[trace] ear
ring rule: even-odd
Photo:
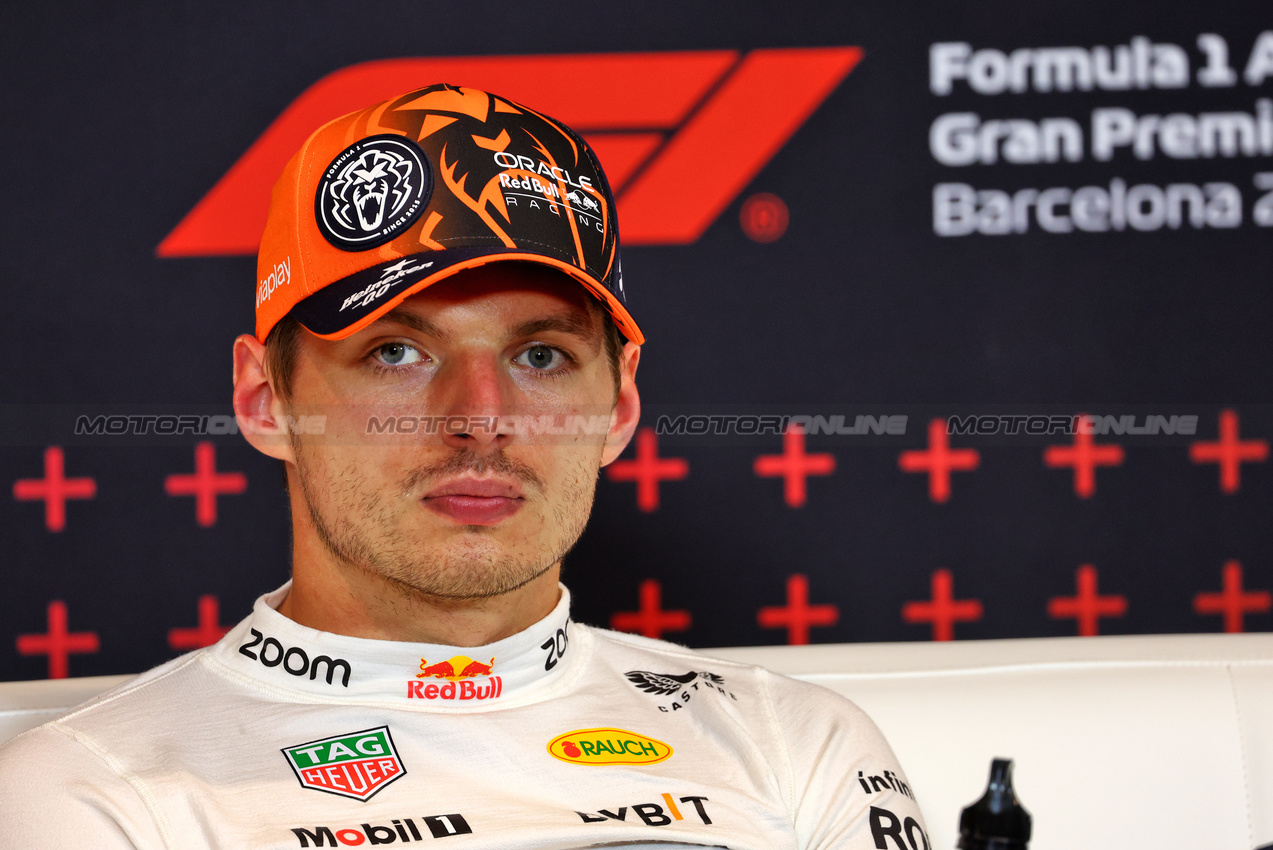
[[[640,414],[640,400],[635,381],[635,376],[640,357],[640,346],[628,341],[624,346],[620,360],[620,386],[617,400],[611,415],[611,422],[602,453],[601,466],[607,465],[618,458],[632,438],[636,430]]]
[[[265,367],[265,348],[253,335],[245,334],[236,338],[233,349],[233,406],[240,431],[252,446],[267,456],[291,463],[295,462],[290,441],[286,437],[287,405],[276,392]]]

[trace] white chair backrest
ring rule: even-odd
[[[753,662],[828,687],[853,699],[876,720],[897,753],[924,812],[934,850],[954,849],[960,811],[983,794],[992,757],[1012,757],[1017,794],[1034,819],[1032,850],[1246,850],[1273,844],[1273,634],[1119,637],[741,648],[706,652]]]
[[[1273,634],[1036,639],[934,643],[862,644],[714,649],[705,653],[759,664],[830,688],[853,699],[875,719],[896,751],[925,814],[933,850],[954,850],[960,810],[982,795],[992,757],[1012,757],[1017,794],[1035,819],[1031,850],[1245,850],[1273,845]],[[53,717],[129,677],[119,676],[0,684],[0,742]]]

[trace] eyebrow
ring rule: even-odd
[[[533,337],[545,332],[555,331],[572,335],[582,339],[595,351],[601,346],[601,335],[594,325],[581,316],[572,314],[557,314],[526,321],[514,328],[511,337]],[[395,322],[444,342],[448,341],[449,335],[430,320],[416,313],[400,309],[393,309],[372,324]]]
[[[415,313],[395,308],[379,318],[374,324],[378,324],[386,322],[395,322],[406,326],[420,333],[431,336],[443,342],[447,341],[449,337],[442,329],[426,318]]]
[[[548,331],[554,331],[573,335],[586,342],[594,351],[600,347],[601,336],[594,324],[575,314],[558,314],[527,321],[516,327],[513,332],[513,337],[532,337]]]

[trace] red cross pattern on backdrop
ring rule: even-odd
[[[909,601],[904,604],[901,612],[903,621],[907,623],[932,623],[932,640],[937,641],[949,641],[954,639],[954,627],[957,622],[975,622],[983,617],[983,604],[977,599],[955,599],[953,592],[953,576],[950,570],[942,568],[931,573],[930,586],[931,599],[927,601]]]
[[[1083,636],[1094,636],[1099,634],[1099,619],[1103,617],[1123,617],[1126,613],[1128,604],[1125,596],[1118,595],[1100,596],[1098,592],[1098,572],[1092,564],[1083,564],[1076,571],[1076,595],[1072,597],[1052,597],[1048,604],[1048,614],[1052,619],[1075,618],[1078,624],[1078,635]]]
[[[658,458],[657,437],[652,427],[642,427],[636,432],[635,460],[616,460],[606,467],[606,475],[609,480],[617,482],[635,481],[637,485],[637,505],[642,512],[652,512],[659,507],[659,485],[661,481],[683,480],[688,477],[689,467],[688,461],[682,458]]]
[[[682,609],[670,610],[663,610],[661,600],[661,583],[653,579],[645,579],[639,586],[639,610],[634,612],[615,612],[611,618],[611,628],[620,631],[638,633],[651,638],[660,638],[665,631],[684,631],[689,629],[692,621],[690,611]]]
[[[219,625],[219,601],[215,595],[205,594],[198,599],[197,606],[198,625],[194,628],[171,628],[168,633],[168,645],[175,650],[190,650],[209,646],[215,643],[229,631],[229,627]]]
[[[836,463],[834,456],[828,453],[806,454],[804,430],[798,425],[789,425],[784,434],[782,455],[761,455],[755,458],[753,468],[758,477],[784,477],[784,500],[789,507],[796,508],[803,506],[806,501],[806,478],[811,475],[820,476],[830,475],[835,469]]]
[[[955,471],[970,471],[978,468],[980,459],[979,452],[973,449],[949,449],[946,420],[938,418],[930,421],[928,429],[928,450],[904,450],[899,456],[898,463],[901,470],[908,473],[925,472],[929,474],[929,497],[933,502],[945,503],[951,495],[950,472]]]
[[[22,655],[48,655],[48,679],[62,679],[69,675],[69,654],[97,653],[100,649],[100,642],[96,632],[68,632],[68,606],[61,600],[54,600],[47,605],[47,634],[19,634],[16,641],[17,652]]]
[[[1220,489],[1227,494],[1236,493],[1240,488],[1240,466],[1242,462],[1266,462],[1270,450],[1266,440],[1239,441],[1239,418],[1237,412],[1227,408],[1219,414],[1219,438],[1217,442],[1196,441],[1190,445],[1190,459],[1195,464],[1218,463],[1220,472]]]
[[[18,479],[13,486],[13,497],[19,501],[43,500],[45,504],[45,527],[52,532],[61,532],[66,526],[66,500],[71,499],[93,499],[96,495],[96,481],[90,477],[65,478],[65,454],[59,446],[49,446],[44,451],[44,479]]]
[[[1230,560],[1224,566],[1222,574],[1222,591],[1218,593],[1198,593],[1194,599],[1194,610],[1200,615],[1222,615],[1225,633],[1239,633],[1244,631],[1244,613],[1267,613],[1273,606],[1273,595],[1268,591],[1243,591],[1243,569],[1237,560]]]
[[[215,447],[210,441],[202,441],[195,445],[195,474],[172,474],[165,478],[165,492],[170,496],[194,496],[196,520],[201,527],[215,526],[217,519],[217,495],[243,494],[247,487],[247,476],[240,472],[217,473]]]
[[[833,604],[808,605],[809,590],[807,577],[801,573],[788,576],[786,584],[787,605],[782,607],[768,606],[758,609],[757,620],[760,627],[768,629],[786,628],[788,645],[805,645],[809,643],[809,627],[814,626],[828,626],[836,624],[839,619],[839,608]]]
[[[1074,470],[1073,485],[1076,495],[1081,498],[1090,498],[1096,491],[1095,467],[1102,465],[1117,466],[1123,464],[1124,450],[1116,444],[1095,445],[1092,434],[1092,420],[1087,414],[1079,414],[1073,446],[1051,446],[1045,449],[1043,459],[1045,465],[1052,468],[1072,466]]]

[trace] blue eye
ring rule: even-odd
[[[529,348],[516,357],[514,362],[540,370],[551,369],[562,366],[566,358],[557,350],[545,345],[536,345]]]
[[[402,343],[386,343],[375,350],[374,355],[377,360],[386,365],[393,366],[408,365],[423,360],[421,353],[412,346]]]

